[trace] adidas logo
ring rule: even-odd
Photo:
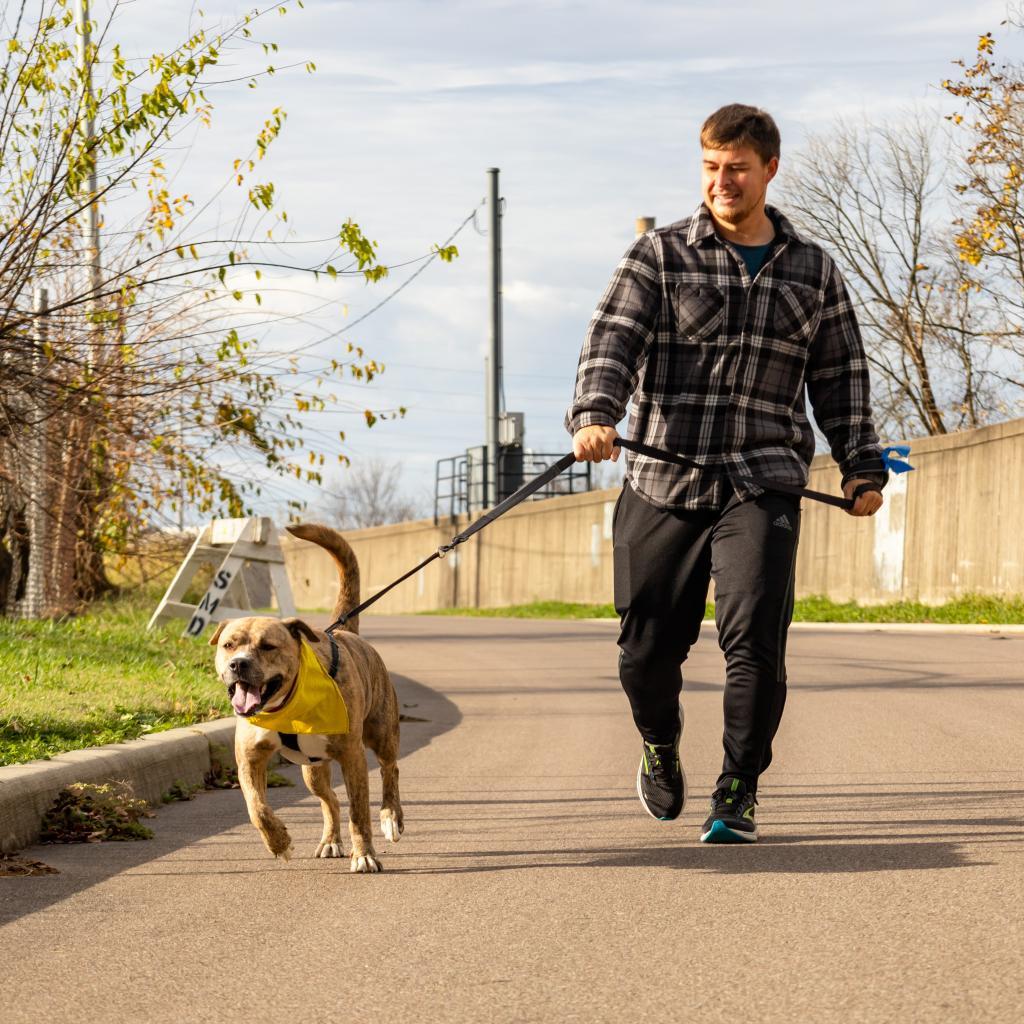
[[[786,515],[782,514],[771,524],[774,526],[783,528],[792,531],[792,526]]]

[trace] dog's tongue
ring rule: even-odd
[[[231,699],[232,706],[237,713],[244,715],[251,713],[260,703],[260,695],[258,689],[251,689],[247,687],[242,682],[237,683]]]

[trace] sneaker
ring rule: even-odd
[[[682,811],[686,797],[686,781],[679,757],[679,735],[672,744],[652,744],[644,741],[642,755],[637,774],[637,792],[643,806],[652,817],[662,821],[673,821]]]
[[[757,840],[757,828],[754,817],[755,813],[756,795],[747,791],[744,781],[732,777],[712,793],[711,813],[704,823],[700,838],[704,843],[730,843],[753,842]]]

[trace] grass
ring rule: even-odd
[[[917,602],[895,602],[881,605],[863,606],[855,602],[837,603],[820,596],[800,599],[795,604],[794,621],[823,622],[974,624],[1024,624],[1024,598],[970,595],[938,606],[925,605]],[[556,619],[618,618],[612,604],[589,604],[553,601],[539,601],[533,603],[500,608],[459,608],[438,610],[422,614],[491,617]],[[714,604],[707,602],[704,619],[714,619]]]
[[[146,633],[145,626],[159,596],[150,589],[141,589],[95,604],[87,613],[61,622],[0,619],[0,765],[19,763],[82,747],[134,739],[145,734],[230,715],[226,694],[213,669],[213,650],[202,640],[180,639],[184,622],[176,621]]]

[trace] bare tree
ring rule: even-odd
[[[401,490],[402,464],[397,461],[391,462],[374,458],[355,463],[346,473],[343,488],[336,496],[329,514],[341,529],[359,529],[421,518],[425,513],[425,503]]]
[[[971,287],[954,241],[955,193],[947,182],[952,167],[948,148],[933,125],[920,114],[899,125],[856,125],[840,122],[829,134],[811,138],[805,150],[793,159],[782,187],[783,203],[799,227],[834,255],[855,303],[876,388],[874,407],[881,428],[892,435],[937,434],[977,426],[1005,415],[1006,376],[994,352],[1003,345],[997,311]]]

